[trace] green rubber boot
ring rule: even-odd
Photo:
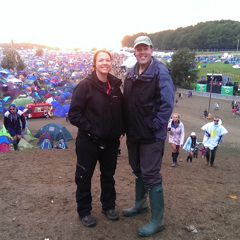
[[[131,217],[136,215],[140,213],[147,212],[148,210],[148,205],[146,200],[147,198],[148,191],[145,187],[143,182],[141,178],[136,178],[135,185],[135,203],[133,207],[127,210],[123,210],[123,215],[127,217]]]
[[[138,230],[138,234],[145,237],[149,236],[159,231],[163,230],[164,226],[163,218],[164,210],[164,202],[162,185],[156,185],[158,186],[154,186],[150,191],[149,189],[149,194],[151,209],[151,219],[149,223],[143,227]]]

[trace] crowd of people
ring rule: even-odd
[[[217,149],[218,146],[222,141],[223,136],[229,132],[223,127],[222,122],[219,116],[215,116],[213,119],[213,122],[208,123],[201,127],[202,130],[204,130],[204,136],[202,142],[198,142],[197,137],[195,132],[192,132],[186,141],[184,146],[183,143],[185,135],[184,124],[180,120],[180,116],[178,113],[174,113],[171,118],[168,125],[169,140],[172,150],[172,158],[173,162],[172,167],[176,167],[178,163],[177,159],[179,154],[179,149],[183,145],[183,149],[189,153],[186,159],[187,162],[192,162],[193,158],[198,158],[198,151],[202,152],[201,153],[201,157],[206,159],[206,165],[209,165],[210,161],[210,166],[214,166],[214,162]],[[199,149],[198,145],[202,144],[202,148]]]

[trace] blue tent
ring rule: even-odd
[[[62,105],[62,107],[66,110],[64,111],[68,112],[70,108],[70,105]]]
[[[0,136],[0,143],[4,142],[9,144],[10,142],[9,138],[6,136]]]
[[[20,105],[16,108],[22,111],[25,109],[25,106]]]
[[[37,80],[35,76],[31,75],[32,76],[27,76],[28,79],[36,81]]]
[[[48,84],[49,86],[50,82],[50,79],[46,78],[43,80],[44,84]]]
[[[59,117],[65,117],[66,116],[66,112],[68,112],[63,108],[64,107],[60,105],[58,106],[54,109],[53,114]]]
[[[71,135],[67,129],[61,125],[60,124],[52,123],[51,123],[44,126],[39,130],[35,136],[36,137],[38,138],[43,132],[47,132],[50,133],[53,138],[53,140],[57,140],[64,139],[65,141],[69,141],[69,140],[73,139]]]
[[[44,89],[45,90],[41,90],[37,93],[40,95],[44,95],[48,93],[48,91]]]
[[[10,96],[6,96],[3,100],[5,103],[12,97]]]
[[[5,101],[1,99],[0,100],[0,112],[2,112],[5,107],[4,108]]]
[[[60,103],[57,101],[55,100],[51,102],[52,106],[55,108],[58,106],[60,106]]]

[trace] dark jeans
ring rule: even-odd
[[[97,161],[99,160],[101,176],[100,174],[101,190],[101,195],[100,199],[102,204],[102,208],[104,211],[115,208],[115,204],[116,196],[114,175],[116,169],[119,140],[112,140],[108,142],[105,142],[105,149],[100,149],[98,145],[97,145],[87,138],[82,138],[78,137],[76,140],[76,146],[77,162],[76,171],[75,182],[77,186],[76,195],[77,209],[80,219],[90,214],[92,207],[91,181]]]
[[[160,141],[152,143],[139,143],[127,141],[128,152],[129,158],[129,162],[132,168],[134,174],[142,179],[146,188],[150,189],[155,186],[161,184],[162,184],[162,177],[160,173],[161,166],[162,162],[162,159],[164,152],[165,141]]]
[[[205,148],[205,154],[207,163],[209,163],[209,159],[210,160],[210,164],[213,165],[214,162],[217,149],[218,146],[217,146],[212,150],[208,149],[210,148]],[[210,158],[210,154],[211,152],[211,156]]]

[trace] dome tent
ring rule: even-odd
[[[52,135],[53,140],[57,140],[64,139],[65,141],[69,141],[69,140],[73,139],[71,135],[67,129],[61,125],[59,124],[54,123],[50,123],[50,124],[45,125],[39,130],[35,136],[37,138],[39,138],[40,137],[42,133],[47,132]]]

